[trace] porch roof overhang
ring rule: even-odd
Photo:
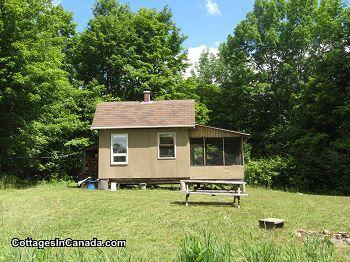
[[[196,124],[194,129],[190,131],[190,137],[193,138],[212,137],[240,137],[244,139],[248,139],[250,135],[246,133],[240,132],[214,127],[203,125]]]

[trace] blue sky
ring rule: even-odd
[[[142,7],[155,8],[160,9],[166,5],[170,7],[173,13],[175,23],[188,37],[184,44],[186,48],[204,45],[210,47],[216,47],[218,43],[224,41],[233,30],[236,24],[243,19],[248,11],[252,10],[254,0],[152,0],[120,0],[121,3],[128,3],[134,11]],[[59,2],[67,9],[73,12],[76,23],[77,21],[79,32],[83,29],[92,15],[92,7],[95,0],[60,0]]]

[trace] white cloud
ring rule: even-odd
[[[221,12],[218,5],[215,1],[216,0],[206,0],[206,9],[208,14],[211,15],[221,15]]]
[[[201,45],[197,47],[192,47],[188,48],[188,54],[187,54],[189,65],[184,74],[184,77],[190,77],[191,75],[191,71],[196,69],[195,68],[195,67],[198,63],[200,56],[204,50],[209,49],[209,53],[216,55],[218,54],[218,48],[212,47],[208,47],[205,45]]]

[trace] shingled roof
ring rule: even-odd
[[[160,100],[162,101],[139,102],[135,101],[125,102],[105,102],[97,105],[92,125],[92,129],[132,128],[171,127],[195,127],[195,104],[194,100]]]

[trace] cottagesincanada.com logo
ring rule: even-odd
[[[43,239],[39,240],[29,237],[25,239],[13,238],[11,242],[12,247],[25,247],[42,249],[47,248],[58,247],[56,248],[63,247],[119,247],[126,247],[126,240],[101,240],[96,238],[88,239],[74,239],[70,238],[62,239],[58,238],[50,239]]]

